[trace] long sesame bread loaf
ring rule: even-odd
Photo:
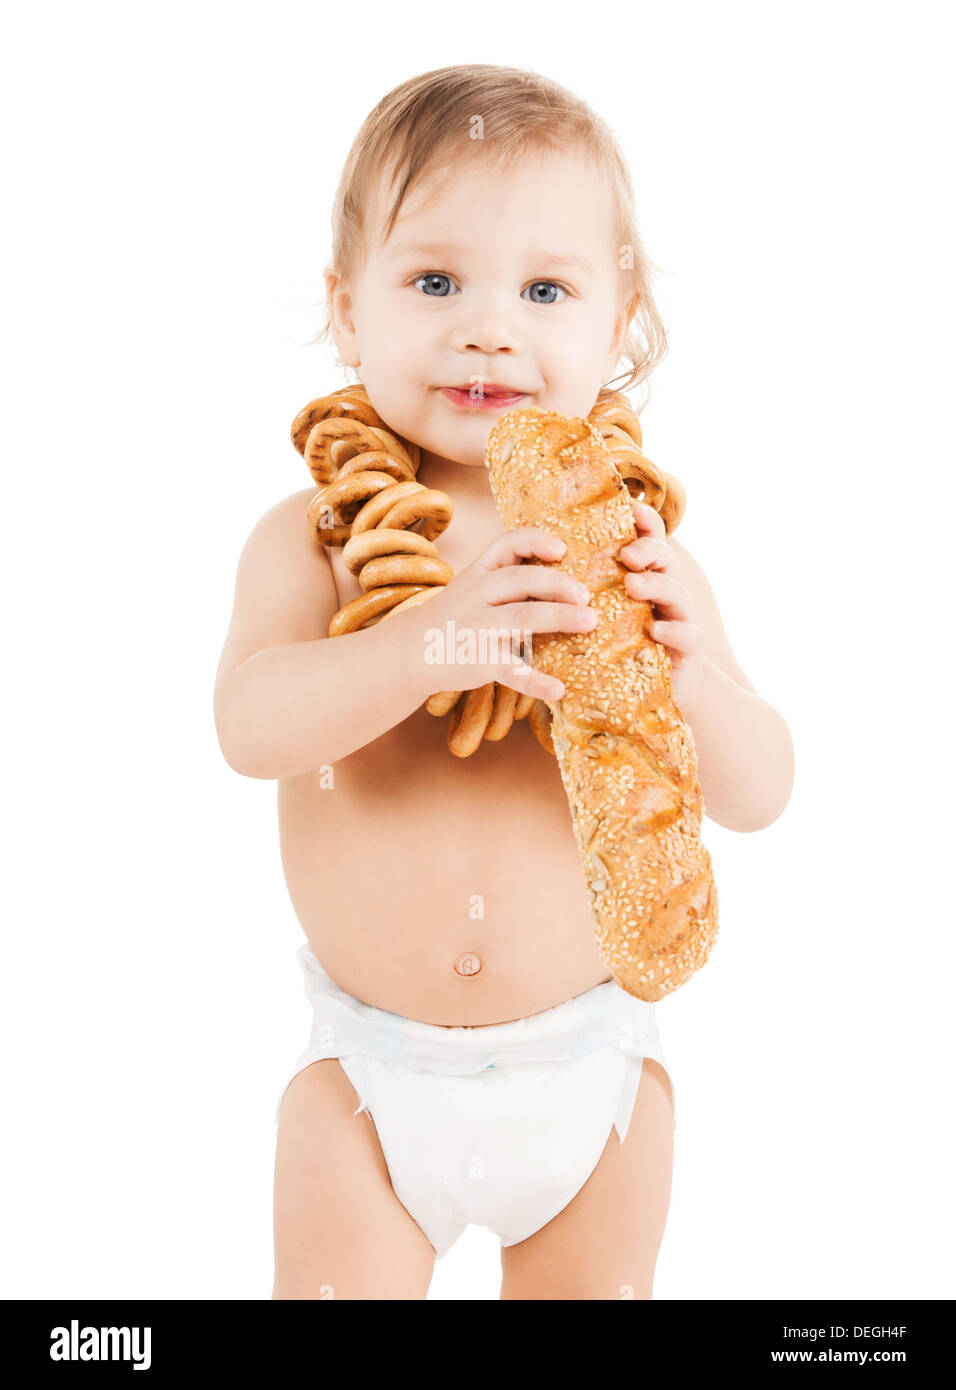
[[[568,549],[555,565],[588,586],[599,622],[589,634],[534,634],[533,666],[564,682],[565,698],[548,704],[553,716],[552,735],[590,895],[598,948],[615,979],[629,994],[653,1002],[676,989],[706,962],[717,933],[717,901],[709,854],[699,840],[703,805],[692,733],[672,697],[671,665],[666,649],[647,634],[653,605],[633,599],[622,583],[627,570],[617,554],[637,536],[630,495],[598,431],[586,420],[532,408],[509,411],[496,422],[487,441],[486,462],[501,521],[506,528],[539,526],[564,540]]]

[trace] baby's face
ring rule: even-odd
[[[337,293],[336,340],[342,360],[355,367],[378,413],[393,430],[423,447],[423,454],[482,467],[489,429],[505,410],[533,406],[582,417],[590,412],[602,383],[615,374],[627,325],[612,200],[595,167],[580,156],[557,155],[533,160],[498,175],[475,165],[419,188],[405,203],[386,244],[378,233],[356,285],[335,290],[334,278],[327,279],[330,295]],[[388,205],[383,182],[371,225],[382,229]],[[490,392],[494,385],[514,391],[519,398],[494,402]],[[481,408],[468,399],[472,395],[484,394]],[[567,262],[566,257],[577,257],[588,265]]]

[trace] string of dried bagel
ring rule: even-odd
[[[329,626],[330,638],[364,629],[399,611],[429,600],[455,577],[453,569],[442,560],[434,543],[451,522],[454,507],[448,494],[417,482],[421,448],[390,431],[375,411],[361,382],[312,400],[294,419],[290,435],[319,488],[308,508],[307,523],[319,544],[342,547],[342,558],[364,592],[336,612]],[[454,754],[463,758],[473,753],[483,740],[502,740],[515,722],[526,717],[540,745],[553,755],[548,704],[497,682],[490,682],[475,690],[437,692],[428,698],[425,708],[436,717],[448,714],[447,745]],[[640,421],[622,392],[600,394],[588,418],[600,434],[632,496],[643,500],[660,512],[668,534],[679,524],[686,504],[681,484],[643,455]]]

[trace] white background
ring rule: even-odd
[[[431,3],[346,13],[305,3],[22,5],[8,15],[2,68],[4,396],[5,804],[2,1005],[4,1298],[267,1298],[271,1295],[273,1108],[310,1028],[295,951],[303,939],[280,873],[273,783],[242,779],[221,758],[212,717],[213,683],[243,540],[266,508],[311,481],[287,434],[299,407],[345,382],[326,349],[301,346],[317,327],[334,189],[354,132],[386,90],[428,68],[478,61],[533,67],[585,97],[616,131],[629,162],[671,342],[642,421],[649,455],[684,482],[689,501],[680,536],[707,571],[743,670],[790,724],[797,754],[796,788],[782,818],[754,836],[704,823],[721,897],[721,935],[708,967],[657,1011],[679,1098],[673,1197],[654,1287],[657,1299],[954,1298],[952,1030],[951,600],[954,320],[951,63],[943,4],[641,4],[576,9],[492,4],[461,14]],[[474,1227],[436,1268],[431,1299],[497,1298],[498,1241]]]

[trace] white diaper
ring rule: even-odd
[[[670,1072],[658,1036],[654,1006],[631,996],[612,980],[540,1013],[502,1024],[449,1027],[417,1022],[363,1003],[338,987],[306,944],[297,951],[313,1013],[311,1041],[296,1063],[293,1076],[316,1060],[336,1057],[362,1101],[355,1113],[366,1110],[374,1122],[394,1191],[442,1258],[469,1224],[486,1226],[507,1246],[523,1241],[560,1212],[575,1196],[597,1165],[613,1127],[625,1139],[646,1056]]]

